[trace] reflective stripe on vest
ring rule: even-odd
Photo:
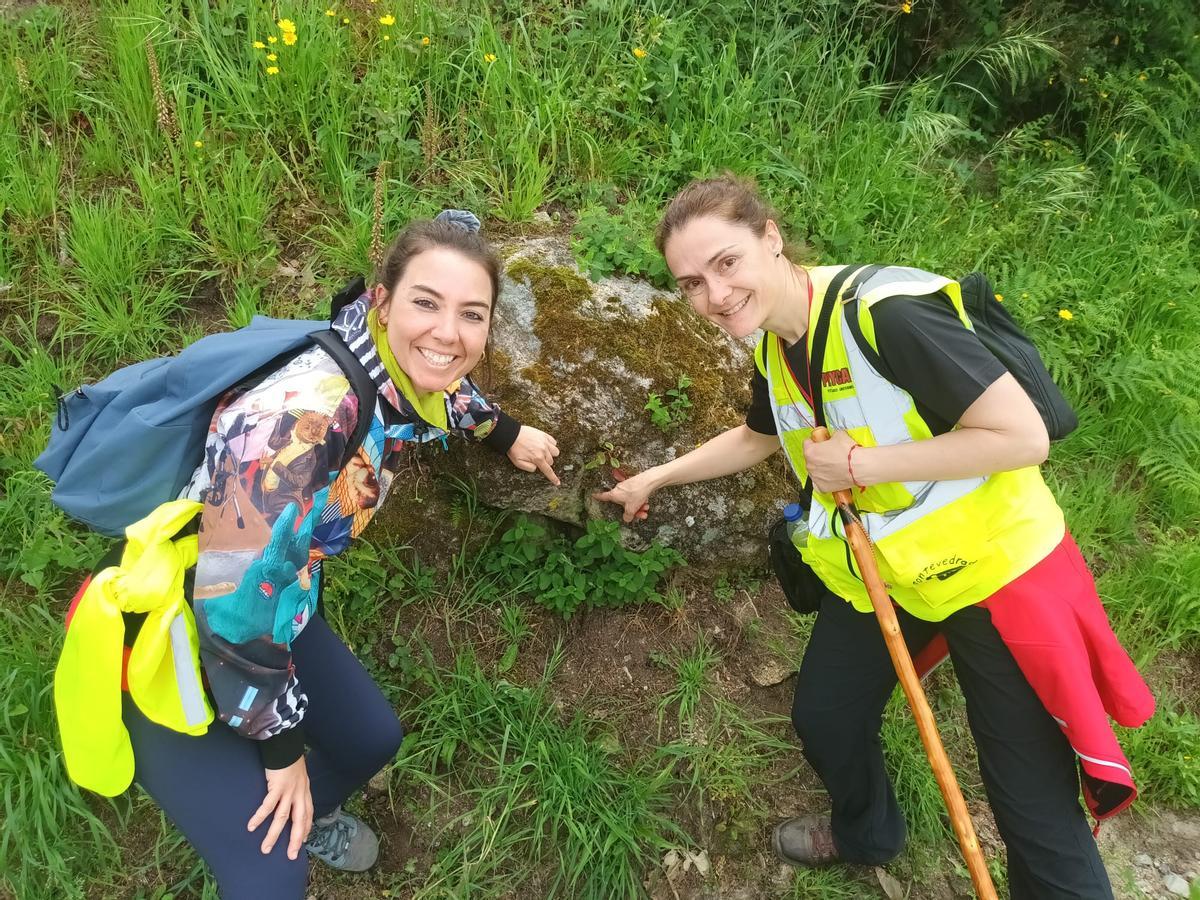
[[[853,491],[864,525],[876,546],[881,572],[895,600],[918,617],[934,621],[985,598],[1042,559],[1063,537],[1062,514],[1035,467],[1020,470],[957,480],[884,484]],[[956,282],[914,268],[884,267],[858,289],[858,304],[834,308],[825,349],[820,389],[829,430],[845,430],[862,446],[893,445],[927,439],[933,435],[908,393],[879,374],[862,353],[843,315],[849,308],[857,311],[864,336],[876,345],[869,307],[879,300],[903,294],[918,296],[944,292],[966,327],[970,327]],[[802,447],[816,420],[788,367],[779,336],[766,334],[755,359],[768,384],[777,431],[793,469],[802,483],[807,476]],[[834,592],[868,612],[870,603],[847,548],[831,495],[814,493],[808,519],[809,537],[801,553]],[[809,270],[814,286],[808,333],[810,341],[827,285],[841,267],[822,267]]]

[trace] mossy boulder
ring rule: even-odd
[[[556,468],[563,484],[555,489],[539,474],[522,473],[483,447],[438,457],[435,469],[475,481],[484,502],[495,506],[533,512],[579,526],[594,517],[615,518],[620,508],[591,500],[591,494],[612,484],[613,463],[632,473],[681,455],[726,428],[743,422],[753,364],[753,341],[737,342],[694,314],[685,301],[631,278],[611,278],[592,283],[579,271],[565,237],[552,236],[524,240],[502,247],[507,273],[495,319],[483,380],[490,396],[517,419],[555,435],[561,452]],[[651,518],[625,530],[631,546],[658,540],[693,559],[738,565],[763,561],[766,529],[795,489],[785,478],[781,466],[772,462],[741,474],[694,485],[666,489],[653,496]],[[685,394],[692,405],[676,415],[683,420],[665,431],[654,424],[645,408],[651,392],[670,402],[667,391],[678,386],[680,375],[691,379]]]

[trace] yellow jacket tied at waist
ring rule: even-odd
[[[214,717],[202,684],[195,621],[184,595],[184,575],[197,561],[198,543],[196,535],[175,536],[201,510],[201,503],[185,500],[166,502],[126,530],[127,542],[119,565],[99,571],[85,588],[71,618],[55,674],[54,697],[68,773],[77,784],[108,797],[121,793],[131,784],[134,772],[133,750],[122,720],[122,677],[125,631],[123,613],[146,613],[146,617],[130,651],[126,673],[130,695],[145,716],[157,724],[190,735],[204,734]]]

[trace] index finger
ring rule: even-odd
[[[549,481],[556,486],[559,486],[561,483],[559,478],[553,470],[551,462],[544,459],[537,459],[536,466]]]

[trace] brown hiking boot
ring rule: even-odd
[[[775,827],[772,837],[772,846],[777,856],[787,864],[797,866],[819,866],[837,861],[838,854],[833,837],[830,820],[827,815],[807,815],[786,820]]]

